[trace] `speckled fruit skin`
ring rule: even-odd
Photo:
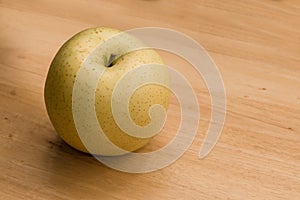
[[[52,62],[46,80],[44,91],[46,108],[51,121],[54,127],[63,140],[76,149],[84,152],[88,152],[82,143],[76,130],[72,113],[72,94],[74,82],[78,71],[83,62],[93,49],[105,40],[120,32],[119,30],[104,27],[87,29],[78,33],[68,40],[59,50]],[[139,138],[133,137],[125,133],[118,127],[113,118],[111,108],[111,97],[113,89],[116,83],[122,75],[130,70],[143,64],[151,63],[164,64],[161,58],[154,50],[149,49],[132,52],[120,57],[112,67],[106,69],[98,84],[95,96],[95,108],[98,120],[106,136],[116,145],[128,151],[134,151],[144,146],[152,138]],[[162,104],[167,110],[170,94],[169,90],[161,86],[152,84],[144,86],[138,89],[133,95],[130,100],[129,110],[132,118],[136,124],[143,126],[147,125],[150,121],[148,111],[151,105],[156,104]],[[168,74],[164,71],[161,72],[165,74],[165,78],[169,79]],[[115,155],[112,152],[105,155]],[[89,152],[93,154],[96,152]]]

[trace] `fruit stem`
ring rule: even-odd
[[[115,54],[111,54],[106,65],[106,67],[112,67],[113,65],[113,61],[115,60],[116,56]]]

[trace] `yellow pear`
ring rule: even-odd
[[[89,150],[80,137],[75,125],[72,107],[73,88],[80,69],[89,56],[103,43],[117,34],[122,33],[121,31],[105,27],[91,28],[78,33],[69,39],[59,50],[52,62],[46,80],[44,91],[46,107],[51,121],[56,131],[66,143],[78,150],[94,154],[107,155],[105,156],[123,154],[112,150],[102,150],[105,146],[101,141],[97,141],[97,147]],[[98,122],[107,138],[116,146],[127,151],[134,151],[144,146],[152,137],[135,137],[123,131],[116,122],[112,110],[112,97],[114,89],[116,85],[124,75],[133,69],[146,64],[163,64],[162,59],[157,52],[152,49],[142,49],[129,52],[123,55],[96,55],[106,60],[106,64],[99,66],[105,70],[96,85],[94,107]],[[135,124],[142,127],[147,125],[152,122],[149,113],[149,109],[156,104],[162,105],[166,109],[168,107],[170,92],[167,88],[157,84],[148,84],[140,87],[134,92],[130,98],[128,109],[131,118]],[[167,70],[162,67],[158,72],[161,78],[168,82],[169,76]],[[84,133],[90,141],[95,143],[93,134],[88,131]],[[117,106],[114,112],[119,112]],[[114,57],[118,57],[113,62],[112,61]],[[147,76],[147,73],[140,75]],[[129,80],[128,84],[131,84]]]

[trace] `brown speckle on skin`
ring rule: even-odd
[[[262,87],[263,88],[259,88],[259,90],[266,90],[266,88]]]

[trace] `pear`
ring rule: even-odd
[[[101,141],[97,141],[97,147],[90,151],[82,141],[75,126],[72,110],[73,87],[80,69],[88,57],[97,47],[117,34],[122,32],[115,29],[103,27],[92,28],[81,31],[69,39],[59,50],[52,61],[46,80],[44,91],[44,97],[47,111],[50,119],[58,135],[68,144],[79,151],[107,156],[117,155],[122,154],[115,151],[103,150],[105,146]],[[111,100],[114,89],[119,80],[131,70],[145,64],[154,64],[163,65],[163,60],[155,50],[151,49],[140,49],[121,55],[98,55],[100,57],[106,56],[106,64],[102,66],[105,69],[96,86],[94,107],[98,122],[107,138],[115,145],[120,148],[130,152],[137,150],[147,144],[151,138],[139,137],[133,136],[123,131],[117,124],[113,114]],[[135,124],[142,127],[147,125],[152,122],[149,114],[149,110],[153,105],[158,104],[162,106],[167,110],[170,96],[170,92],[167,88],[157,84],[148,84],[142,86],[136,90],[130,98],[128,108],[131,118]],[[163,67],[159,72],[161,79],[169,80],[169,74]],[[84,133],[93,143],[94,133],[87,132]],[[147,73],[140,75],[147,76]]]

